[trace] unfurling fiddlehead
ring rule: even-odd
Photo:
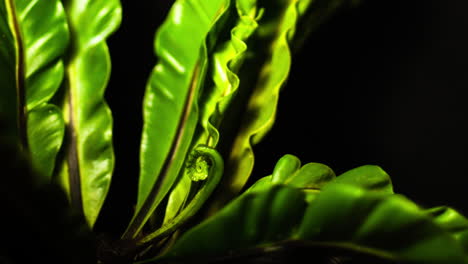
[[[223,173],[224,163],[220,154],[213,148],[203,145],[198,145],[193,151],[187,162],[187,171],[192,181],[204,181],[202,186],[186,207],[182,209],[182,211],[154,232],[144,237],[136,243],[143,245],[155,240],[156,239],[165,237],[169,235],[197,213],[200,208],[209,197],[218,184]]]
[[[200,145],[195,148],[189,156],[186,165],[186,173],[189,178],[194,182],[206,180],[209,175],[211,167],[213,166],[212,158],[206,155],[206,153],[202,149],[215,150],[205,145]]]

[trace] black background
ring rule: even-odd
[[[259,177],[270,174],[276,161],[286,153],[295,154],[304,162],[320,162],[329,165],[338,174],[355,167],[366,164],[380,165],[392,176],[395,191],[403,194],[425,206],[450,205],[468,215],[468,205],[465,201],[468,153],[468,108],[466,91],[468,84],[468,2],[464,0],[414,1],[403,0],[383,1],[366,0],[359,7],[343,9],[311,36],[301,52],[294,57],[290,78],[281,95],[276,123],[269,135],[255,148],[257,159],[254,176]],[[128,219],[136,188],[138,171],[138,152],[141,129],[141,103],[147,78],[156,61],[153,54],[153,37],[155,29],[162,21],[172,1],[137,1],[123,0],[124,19],[121,28],[108,40],[113,62],[112,77],[106,96],[114,114],[115,146],[117,164],[109,198],[101,220],[108,225],[111,217],[114,228],[123,228]]]

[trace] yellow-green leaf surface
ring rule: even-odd
[[[372,165],[364,165],[348,171],[342,174],[336,178],[336,182],[346,183],[363,187],[367,189],[381,192],[387,194],[393,194],[393,188],[390,177],[383,169],[378,166]]]
[[[250,36],[254,33],[257,27],[257,11],[256,0],[237,0],[230,8],[231,15],[230,20],[234,20],[235,22],[232,28],[227,25],[230,35],[229,39],[218,44],[210,57],[210,71],[207,77],[210,87],[206,87],[200,99],[200,121],[203,131],[196,140],[201,144],[205,144],[211,147],[216,147],[219,139],[219,133],[218,128],[223,117],[231,101],[236,94],[239,87],[239,80],[237,73],[243,62],[247,53],[247,46],[246,42]],[[220,36],[220,31],[214,33]]]
[[[121,21],[121,8],[119,0],[63,0],[71,32],[71,45],[66,63],[66,82],[64,86],[65,92],[62,109],[67,126],[67,138],[66,153],[61,170],[61,180],[71,196],[72,205],[83,211],[89,225],[93,225],[97,218],[109,188],[114,164],[114,158],[112,142],[112,118],[111,113],[103,98],[110,74],[111,64],[106,38],[117,29]]]
[[[252,145],[258,142],[269,130],[274,122],[280,88],[283,86],[288,76],[291,62],[291,56],[289,46],[289,41],[299,18],[296,7],[298,0],[288,1],[258,1],[258,6],[263,7],[263,14],[255,34],[252,40],[262,44],[256,44],[256,49],[252,49],[255,63],[262,66],[258,68],[254,68],[258,77],[248,100],[245,118],[237,135],[234,140],[229,158],[227,162],[227,172],[222,182],[224,192],[217,198],[218,204],[214,207],[219,207],[229,199],[243,187],[251,173],[254,163],[254,157]]]
[[[255,192],[270,188],[274,185],[285,185],[303,190],[306,194],[306,201],[311,202],[323,188],[330,183],[343,183],[353,185],[367,190],[384,194],[393,194],[393,187],[390,177],[383,169],[378,166],[372,165],[365,165],[350,170],[336,177],[332,169],[323,164],[311,162],[301,166],[300,160],[294,155],[287,154],[280,159],[275,166],[272,175],[261,178],[250,187],[245,193]]]
[[[304,194],[301,190],[287,186],[275,185],[261,191],[246,194],[233,201],[218,213],[182,235],[165,254],[145,263],[158,263],[158,261],[174,261],[221,260],[238,259],[246,254],[260,256],[271,253],[289,245],[300,244],[304,250],[321,254],[332,254],[328,257],[344,257],[349,260],[356,256],[372,260],[364,263],[441,264],[451,263],[462,264],[468,262],[462,246],[449,232],[422,209],[401,195],[391,195],[364,189],[352,184],[334,182],[326,185],[312,202],[306,204]],[[310,255],[311,259],[317,259],[318,255]]]
[[[60,110],[57,106],[48,104],[35,108],[28,112],[28,118],[27,122],[28,128],[28,138],[33,139],[28,143],[36,163],[40,165],[41,170],[43,173],[47,172],[49,176],[54,168],[54,164],[57,148],[61,145],[64,135],[64,122],[63,122]]]
[[[257,26],[256,17],[257,13],[255,0],[238,0],[232,3],[224,16],[224,19],[220,19],[210,33],[208,39],[216,39],[216,41],[211,41],[213,46],[212,51],[209,55],[209,66],[205,82],[206,83],[198,101],[200,109],[200,114],[199,125],[196,130],[192,145],[195,148],[200,145],[208,146],[216,149],[219,138],[219,133],[218,129],[225,113],[230,103],[237,93],[239,85],[239,79],[236,74],[247,54],[247,46],[245,42],[255,30]],[[179,212],[186,202],[192,186],[192,181],[189,176],[188,170],[184,168],[185,172],[181,176],[176,186],[170,193],[165,215],[165,222],[171,219]],[[229,32],[228,37],[226,40],[220,38],[225,32]]]
[[[441,226],[447,231],[452,234],[453,238],[457,240],[463,247],[465,252],[468,256],[468,219],[459,212],[452,208],[443,206],[432,208],[426,211],[431,214],[437,224]]]
[[[246,191],[248,193],[270,188],[273,185],[286,185],[308,191],[320,191],[323,186],[336,179],[335,174],[331,168],[323,164],[317,163],[307,163],[301,167],[301,162],[297,157],[288,154],[279,159],[273,171],[272,175],[264,177],[259,180]]]
[[[136,236],[157,206],[166,195],[176,180],[187,154],[198,119],[198,107],[196,103],[204,77],[207,58],[205,40],[209,31],[230,5],[228,0],[215,0],[211,1],[193,0],[178,0],[174,4],[165,21],[156,34],[154,45],[156,54],[159,60],[152,73],[148,82],[144,100],[143,116],[144,120],[140,159],[140,173],[136,213],[133,218],[123,237],[130,239]]]
[[[414,216],[418,219],[423,215],[430,218],[426,212],[410,202],[390,192],[392,188],[389,176],[378,166],[362,166],[346,172],[337,177],[328,166],[318,163],[308,163],[302,166],[300,160],[292,155],[285,155],[277,163],[271,175],[260,179],[238,198],[211,218],[190,230],[179,239],[163,258],[173,259],[196,258],[209,259],[224,256],[228,251],[231,256],[242,255],[243,250],[257,250],[261,251],[270,247],[280,247],[283,243],[302,242],[311,247],[318,246],[346,249],[351,252],[368,254],[374,257],[387,258],[391,260],[399,260],[400,256],[389,256],[400,254],[400,252],[386,252],[394,250],[392,245],[384,249],[365,244],[368,242],[350,239],[348,232],[355,232],[357,227],[348,229],[340,227],[349,223],[340,224],[341,220],[351,221],[351,225],[358,225],[366,217],[372,218],[374,204],[392,195],[401,202],[403,215],[405,206],[418,209]],[[450,232],[457,230],[461,223],[459,215],[455,217],[439,217],[441,222],[445,223]],[[326,231],[330,224],[336,231],[330,241],[309,232],[321,232],[322,228]],[[406,227],[401,223],[401,235],[405,232]],[[378,233],[383,231],[373,229],[372,232]],[[310,209],[314,212],[310,217]],[[356,215],[351,211],[356,209]],[[448,233],[442,236],[450,237]],[[324,215],[317,214],[324,211]],[[397,216],[394,221],[399,221]]]
[[[61,145],[63,138],[64,123],[60,111],[48,102],[53,97],[63,80],[64,67],[62,58],[67,47],[69,38],[67,22],[61,1],[55,0],[48,1],[2,0],[2,18],[0,27],[2,39],[1,48],[2,58],[1,62],[2,82],[2,100],[12,100],[1,105],[7,115],[11,115],[13,102],[16,102],[16,110],[17,136],[23,149],[28,152],[35,168],[49,181],[55,165],[55,157]],[[17,98],[11,98],[14,92]],[[7,116],[7,120],[12,120],[11,116]]]

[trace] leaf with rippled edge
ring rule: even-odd
[[[304,194],[301,190],[287,186],[275,185],[261,191],[246,194],[233,201],[215,215],[188,231],[163,255],[143,263],[154,263],[189,260],[193,263],[210,260],[214,261],[234,259],[244,256],[266,255],[275,250],[299,243],[305,251],[311,252],[328,253],[339,252],[339,257],[361,257],[370,261],[365,263],[401,263],[424,264],[468,263],[468,259],[457,240],[421,208],[401,195],[390,195],[361,188],[355,185],[335,182],[326,185],[314,201],[306,204]],[[311,260],[319,256],[310,255]]]
[[[256,0],[238,0],[230,6],[230,19],[231,23],[224,23],[224,31],[230,31],[229,38],[217,44],[213,52],[210,56],[210,71],[207,77],[209,86],[204,89],[199,101],[200,105],[200,121],[203,131],[195,140],[201,144],[205,144],[211,147],[216,147],[219,139],[219,134],[218,129],[223,116],[231,102],[237,93],[240,81],[237,74],[244,60],[248,50],[246,42],[255,31],[257,27],[258,12],[256,4]],[[211,34],[221,35],[223,32],[216,31]]]
[[[131,239],[135,237],[175,182],[185,159],[196,127],[199,113],[196,101],[206,72],[207,52],[205,41],[208,33],[229,6],[229,0],[202,1],[198,0],[179,0],[174,3],[165,21],[156,34],[154,45],[156,54],[159,60],[152,73],[148,82],[144,98],[143,114],[144,122],[142,137],[140,157],[140,172],[136,212],[131,222],[123,236],[124,239]]]
[[[232,149],[226,166],[229,173],[223,177],[222,186],[223,192],[219,192],[216,199],[216,203],[212,206],[211,211],[215,211],[240,191],[247,181],[254,166],[254,154],[252,146],[260,141],[271,128],[274,123],[280,90],[287,80],[291,63],[291,46],[299,44],[299,40],[293,38],[297,35],[303,35],[304,29],[308,30],[306,21],[314,21],[314,26],[321,23],[336,10],[338,6],[347,1],[314,1],[306,0],[268,1],[258,1],[258,6],[264,10],[255,34],[248,43],[250,52],[254,55],[245,62],[250,66],[239,74],[242,90],[252,91],[246,104],[247,108],[241,121],[240,129],[235,136],[231,145]],[[317,10],[326,10],[323,15]],[[297,30],[301,34],[295,34]]]
[[[93,226],[102,206],[109,188],[114,165],[114,157],[112,141],[112,116],[109,108],[104,100],[104,93],[110,75],[111,65],[106,39],[109,35],[117,29],[121,21],[121,6],[119,0],[63,0],[71,32],[71,45],[66,63],[66,82],[62,109],[67,126],[67,142],[64,160],[62,163],[60,175],[62,181],[70,194],[72,205],[83,211],[89,225]]]
[[[2,37],[6,44],[1,47],[2,59],[2,89],[6,96],[1,98],[7,101],[6,106],[11,106],[6,111],[7,115],[12,115],[11,105],[16,102],[16,134],[23,149],[29,153],[33,164],[40,174],[50,180],[55,164],[55,158],[62,143],[64,126],[61,112],[50,110],[55,107],[48,102],[52,99],[63,80],[64,68],[62,58],[68,45],[69,35],[65,13],[60,1],[36,1],[2,0],[2,11],[4,15],[1,23]],[[41,150],[35,147],[41,145]],[[15,99],[11,98],[15,92]],[[6,51],[10,54],[5,57]],[[8,26],[4,23],[8,20]],[[8,117],[11,121],[14,118]]]
[[[213,46],[209,56],[209,65],[204,88],[198,102],[200,109],[200,117],[193,141],[192,146],[206,145],[212,148],[216,148],[219,140],[219,133],[218,129],[228,107],[235,96],[236,96],[239,85],[239,79],[236,74],[243,62],[247,54],[247,48],[246,41],[256,29],[257,25],[257,13],[256,0],[238,0],[233,2],[223,17],[223,19],[219,19],[215,26],[210,32],[208,38]],[[192,185],[190,180],[184,173],[181,180],[179,180],[174,188],[170,193],[164,222],[168,221],[184,206],[189,194]],[[219,37],[227,35],[226,40]]]
[[[288,42],[299,18],[296,8],[297,1],[258,1],[258,6],[263,7],[263,14],[255,34],[251,39],[249,49],[253,55],[247,62],[251,67],[238,76],[242,82],[240,89],[251,90],[244,115],[245,117],[238,132],[233,141],[227,164],[227,173],[223,178],[222,184],[223,192],[218,194],[217,202],[213,207],[220,208],[229,199],[239,192],[246,182],[253,168],[254,156],[251,145],[258,142],[272,126],[274,121],[280,88],[284,85],[289,72],[291,61],[291,56]],[[254,83],[252,87],[248,87],[249,83]]]

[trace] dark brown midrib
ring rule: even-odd
[[[144,221],[147,214],[154,202],[156,197],[160,190],[165,179],[166,179],[169,172],[176,157],[179,148],[181,144],[185,129],[185,126],[191,111],[191,107],[194,101],[198,77],[200,73],[200,67],[199,62],[197,62],[190,84],[189,93],[184,103],[183,113],[178,123],[175,137],[173,141],[169,152],[164,161],[160,174],[152,188],[148,197],[144,202],[142,206],[122,236],[122,240],[130,240],[135,238]]]
[[[64,149],[65,151],[65,160],[67,167],[70,197],[70,202],[71,206],[76,213],[84,217],[85,217],[81,187],[82,187],[81,180],[80,161],[78,153],[78,144],[76,122],[74,109],[75,105],[74,100],[74,96],[72,86],[74,81],[70,78],[71,74],[66,71],[64,78],[64,93],[63,102],[65,102],[63,109],[69,111],[66,113],[68,116],[68,122],[66,122],[66,144]],[[70,35],[70,43],[67,49],[66,55],[64,58],[65,67],[69,64],[76,54],[75,42],[73,40],[76,34],[75,30],[73,27],[73,22],[68,15],[66,17]],[[65,13],[67,13],[67,3],[64,3]]]
[[[67,89],[67,94],[66,99],[68,103],[68,111],[69,121],[67,125],[67,136],[69,144],[67,148],[66,156],[68,168],[68,174],[70,190],[70,196],[72,208],[73,208],[79,213],[84,215],[84,211],[82,199],[81,188],[81,182],[79,162],[77,147],[77,140],[75,124],[75,119],[73,113],[74,105],[72,92],[71,94],[71,88]],[[69,79],[67,85],[70,86]]]
[[[21,147],[25,153],[28,153],[29,147],[27,135],[27,110],[26,99],[25,76],[25,71],[23,39],[22,36],[21,31],[16,13],[16,8],[14,0],[8,0],[7,3],[9,7],[11,17],[11,21],[13,22],[13,32],[16,50],[16,58],[17,60],[15,66],[16,66],[15,73],[16,84],[17,98],[17,124],[19,136],[20,144]]]

